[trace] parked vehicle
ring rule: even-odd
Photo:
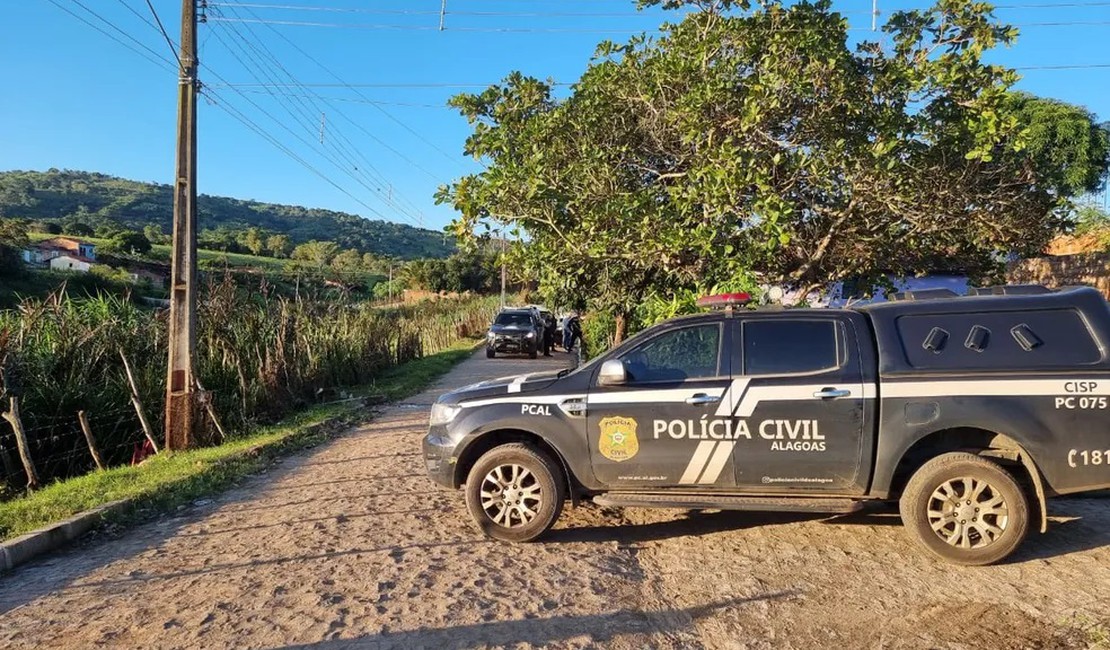
[[[510,541],[535,540],[555,523],[567,498],[614,506],[851,513],[878,502],[898,502],[904,526],[925,551],[956,564],[979,565],[1000,561],[1016,550],[1032,525],[1046,531],[1048,497],[1110,488],[1110,306],[1095,289],[1050,290],[1039,287],[1004,287],[961,298],[947,291],[898,296],[904,299],[850,310],[747,310],[743,294],[712,297],[705,304],[729,307],[723,311],[678,318],[654,326],[577,370],[520,377],[463,388],[441,396],[434,406],[423,448],[427,470],[435,481],[451,488],[464,487],[469,510],[487,536]]]
[[[531,358],[536,358],[542,346],[544,325],[540,319],[539,312],[530,307],[504,309],[497,314],[487,333],[486,352],[487,358],[494,358],[497,353],[507,353],[526,354]]]

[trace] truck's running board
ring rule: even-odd
[[[773,511],[845,514],[864,510],[863,501],[844,498],[813,498],[766,496],[762,497],[721,495],[690,494],[647,493],[622,492],[601,494],[592,498],[593,502],[602,506],[735,510],[746,511]]]

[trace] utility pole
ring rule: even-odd
[[[501,261],[501,289],[500,306],[502,310],[506,307],[506,279],[507,275],[506,270],[506,239],[502,230],[501,245],[502,250]]]
[[[196,323],[197,237],[197,151],[197,21],[196,0],[182,0],[182,23],[181,32],[174,206],[173,211],[173,242],[168,349],[168,368],[165,422],[166,448],[170,450],[188,449],[194,442],[193,429],[196,404],[196,385],[193,366],[196,344],[195,327]]]
[[[877,31],[877,18],[879,13],[878,6],[878,0],[872,0],[871,25],[871,31]]]

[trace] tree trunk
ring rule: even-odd
[[[627,335],[628,327],[628,315],[624,312],[617,312],[615,315],[615,327],[613,343],[614,347],[621,344]]]

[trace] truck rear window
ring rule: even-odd
[[[839,365],[840,349],[837,334],[837,322],[830,320],[795,320],[776,319],[760,321],[748,321],[743,324],[744,375],[768,375],[813,373],[834,369]]]
[[[1009,369],[1018,370],[1033,367],[1059,367],[1097,363],[1101,358],[1101,353],[1092,333],[1078,312],[1070,309],[975,313],[922,314],[903,316],[897,319],[897,325],[907,359],[912,367],[922,369],[961,369],[976,370]]]

